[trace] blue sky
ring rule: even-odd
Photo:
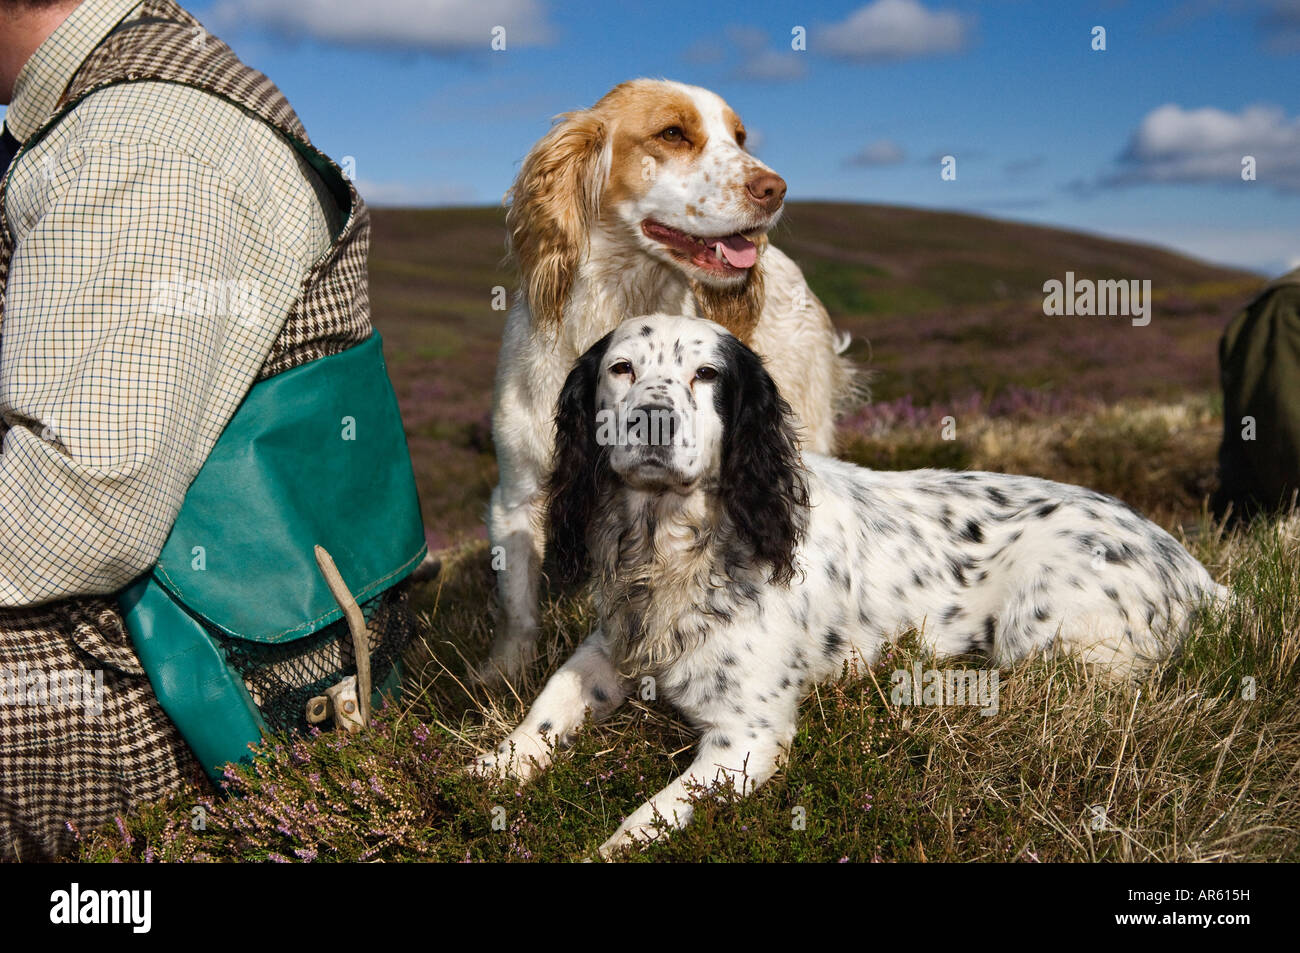
[[[483,204],[500,202],[529,146],[545,132],[553,114],[592,103],[613,84],[637,76],[664,76],[711,87],[735,106],[758,141],[755,151],[789,181],[791,199],[838,199],[957,209],[1144,240],[1271,273],[1300,264],[1300,0],[1070,2],[1066,0],[882,0],[809,3],[754,0],[743,5],[662,0],[641,4],[552,2],[537,0],[191,0],[190,9],[286,91],[318,145],[336,157],[353,156],[362,191],[373,204]],[[941,180],[939,156],[957,157],[957,180]],[[1241,158],[1256,155],[1257,180],[1241,181]],[[795,26],[807,29],[806,51],[790,49]],[[505,26],[506,50],[491,49],[492,27]],[[1105,27],[1106,51],[1091,49],[1096,26]]]

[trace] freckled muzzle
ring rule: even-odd
[[[632,485],[648,487],[693,485],[699,474],[698,444],[694,437],[693,415],[686,400],[678,399],[674,391],[688,392],[679,384],[660,382],[636,387],[618,405],[614,427],[607,431],[608,441],[604,441],[610,448],[610,465],[617,474]],[[598,426],[598,441],[602,433]]]
[[[631,414],[635,424],[630,433],[630,442],[643,448],[648,455],[668,455],[682,430],[681,418],[671,406],[660,404],[646,404],[635,408]]]

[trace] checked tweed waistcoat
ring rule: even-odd
[[[304,127],[283,94],[266,76],[240,62],[227,45],[205,32],[197,20],[170,0],[151,0],[143,5],[143,18],[126,23],[111,35],[90,55],[65,94],[59,111],[31,139],[37,139],[81,99],[102,88],[122,82],[161,81],[181,83],[223,97],[275,128],[289,141],[308,150],[315,160],[337,171],[338,167],[309,143]],[[304,279],[302,291],[259,376],[259,381],[313,359],[338,352],[365,340],[371,332],[366,266],[370,227],[368,210],[349,180],[350,212],[331,248]],[[13,247],[0,191],[0,289],[6,282]],[[3,299],[0,295],[0,346],[3,333]]]
[[[90,596],[23,609],[0,609],[0,665],[25,665],[28,670],[98,669],[106,673],[104,712],[92,718],[77,708],[41,706],[0,710],[0,749],[22,751],[22,764],[0,764],[0,859],[48,857],[68,850],[74,842],[69,826],[84,828],[102,824],[139,801],[155,799],[179,786],[184,779],[201,777],[182,739],[158,706],[112,598]],[[310,145],[302,124],[283,95],[265,76],[241,63],[228,46],[206,32],[194,18],[169,0],[147,0],[136,19],[125,21],[92,52],[76,74],[55,112],[24,145],[31,146],[83,99],[101,89],[124,82],[159,81],[184,84],[225,99],[279,131],[332,188],[342,226],[329,249],[312,266],[258,377],[258,381],[363,342],[371,333],[366,265],[369,242],[369,215],[356,190],[332,162]],[[0,345],[3,349],[3,292],[13,251],[9,222],[4,219],[4,194],[0,190]],[[0,440],[8,428],[0,420]]]

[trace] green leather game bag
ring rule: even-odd
[[[268,733],[306,729],[306,703],[356,670],[349,629],[315,562],[314,546],[326,548],[367,619],[373,685],[390,690],[398,679],[400,655],[412,632],[403,581],[422,560],[426,547],[409,452],[377,332],[364,343],[276,375],[252,387],[192,483],[155,568],[118,596],[126,625],[160,703],[211,777],[218,779],[226,763],[250,760],[249,746]]]

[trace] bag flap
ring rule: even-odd
[[[358,603],[368,601],[409,574],[425,556],[426,545],[410,457],[395,395],[384,364],[379,333],[340,354],[311,361],[253,386],[191,485],[152,575],[189,611],[228,635],[265,643],[282,643],[314,632],[343,616],[315,564],[314,545],[328,549]]]

